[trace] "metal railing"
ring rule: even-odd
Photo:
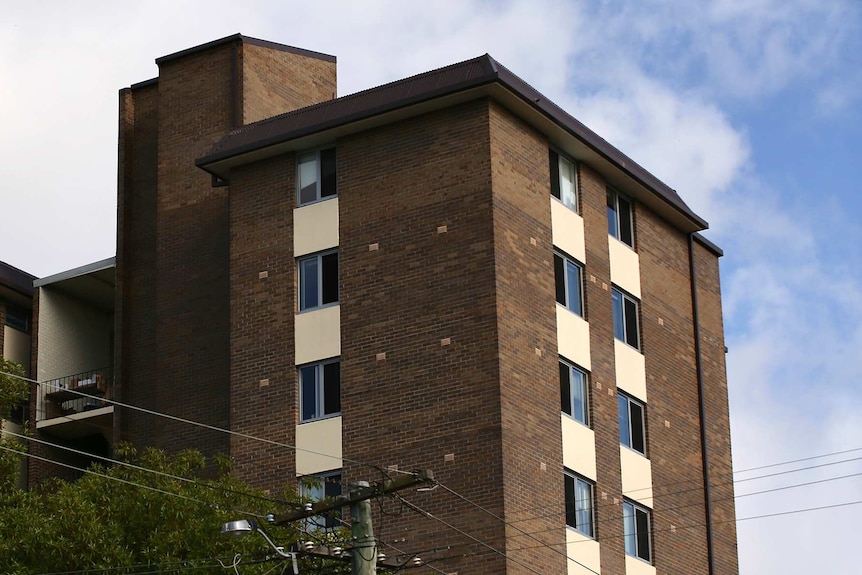
[[[113,381],[111,368],[107,367],[75,374],[39,383],[37,394],[36,421],[65,417],[75,414],[84,413],[110,405],[104,399],[111,399]]]

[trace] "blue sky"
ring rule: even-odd
[[[859,350],[862,346],[862,273],[859,269],[862,197],[855,171],[862,147],[862,4],[854,0],[574,1],[520,0],[411,3],[393,0],[346,2],[249,1],[241,8],[229,1],[82,2],[7,3],[0,21],[0,197],[0,259],[41,277],[115,254],[117,89],[157,75],[154,58],[236,32],[337,55],[340,96],[487,52],[668,183],[712,225],[706,235],[725,249],[722,267],[735,464],[738,469],[861,447],[862,431]],[[742,574],[857,573],[855,547],[860,505],[739,523],[739,545]],[[858,477],[738,499],[739,517],[862,500],[862,482]],[[738,484],[737,494],[861,472],[859,461]]]

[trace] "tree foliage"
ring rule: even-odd
[[[203,478],[206,460],[199,452],[186,451],[170,456],[157,449],[146,449],[139,453],[125,445],[118,451],[123,460],[139,467],[94,465],[78,482],[70,483],[55,478],[32,490],[4,489],[0,495],[0,562],[6,573],[25,574],[93,570],[97,573],[124,573],[181,572],[196,566],[195,573],[224,572],[215,558],[230,566],[239,553],[242,573],[262,573],[273,567],[259,562],[274,554],[263,539],[256,535],[233,541],[219,535],[223,522],[250,517],[246,513],[261,516],[284,507],[286,501],[274,501],[230,475],[224,466],[216,478]],[[279,544],[289,545],[299,535],[295,529],[272,527],[270,533]]]

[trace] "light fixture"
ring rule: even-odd
[[[284,547],[276,545],[268,535],[259,525],[255,519],[237,520],[224,523],[221,528],[221,533],[226,536],[233,538],[239,538],[244,536],[249,533],[256,532],[260,534],[278,555],[284,558],[292,560],[293,570],[295,575],[299,573],[296,553],[292,552],[285,552]]]

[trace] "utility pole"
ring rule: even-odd
[[[350,507],[352,526],[353,545],[352,558],[352,575],[377,575],[377,551],[374,536],[371,515],[371,506],[368,498],[353,503]],[[361,481],[356,484],[360,487],[370,487],[369,482]]]
[[[377,552],[372,523],[370,499],[395,492],[421,484],[434,482],[433,471],[425,470],[402,475],[372,485],[365,481],[357,482],[358,488],[351,491],[346,495],[321,500],[303,508],[272,517],[270,524],[280,525],[300,520],[344,507],[349,505],[351,514],[353,543],[352,550],[352,575],[377,575]],[[308,554],[324,557],[332,556],[329,551],[321,549]],[[405,565],[385,565],[388,567],[403,568]]]

